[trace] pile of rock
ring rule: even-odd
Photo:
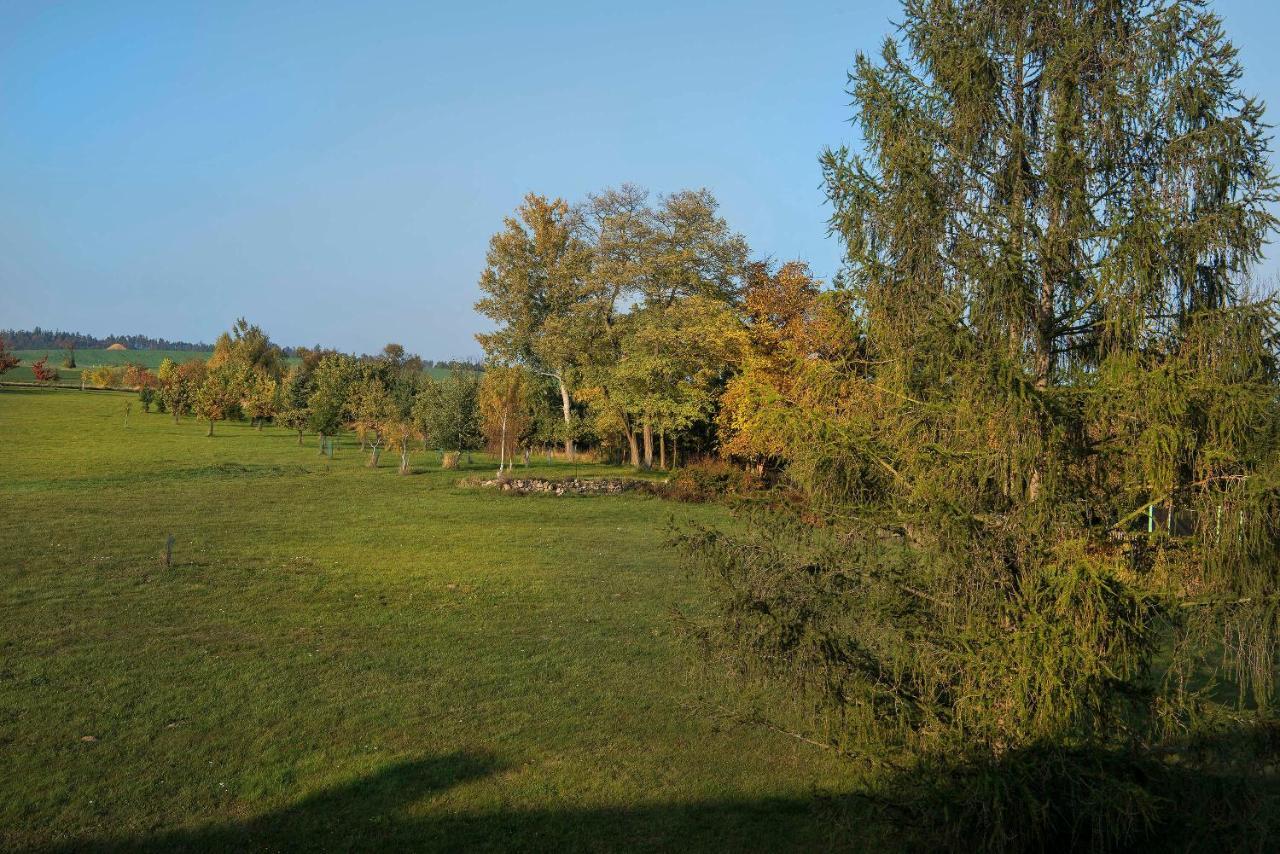
[[[593,495],[621,494],[625,492],[652,489],[652,482],[644,480],[624,478],[571,478],[554,480],[535,478],[496,478],[480,481],[478,485],[483,488],[494,488],[518,494]]]

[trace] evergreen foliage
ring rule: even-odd
[[[721,616],[700,626],[704,641],[743,672],[786,690],[776,714],[796,717],[813,739],[914,777],[916,816],[941,816],[954,845],[1006,849],[1067,844],[1122,848],[1153,833],[1177,802],[1162,786],[1171,766],[1161,758],[1225,763],[1224,754],[1186,749],[1270,718],[1280,617],[1280,446],[1275,306],[1248,290],[1248,273],[1275,223],[1265,207],[1275,197],[1261,105],[1239,91],[1240,67],[1218,19],[1193,0],[1089,0],[1075,3],[906,0],[899,39],[887,41],[879,62],[861,55],[850,81],[866,151],[830,150],[823,159],[835,230],[849,247],[842,287],[822,301],[848,310],[824,316],[836,333],[806,341],[821,312],[783,329],[779,357],[749,361],[741,383],[754,437],[744,448],[780,460],[801,497],[799,520],[768,519],[746,538],[712,530],[687,533],[682,542],[720,589]],[[1241,771],[1254,754],[1236,752],[1229,759]]]

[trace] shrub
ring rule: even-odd
[[[47,355],[33,363],[32,369],[35,380],[38,384],[45,385],[55,382],[61,378],[57,369],[47,364]]]
[[[686,502],[703,502],[728,497],[744,496],[762,490],[765,486],[763,478],[754,471],[748,470],[726,461],[707,458],[692,461],[675,472],[665,489],[667,497]]]
[[[119,384],[120,376],[120,371],[110,366],[105,365],[95,368],[90,375],[90,382],[95,386],[101,388],[113,388]]]

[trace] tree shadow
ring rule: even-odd
[[[488,754],[460,752],[392,765],[369,776],[312,795],[294,805],[241,823],[223,823],[138,837],[81,838],[27,850],[51,852],[302,851],[807,851],[835,849],[814,799],[729,800],[645,805],[629,808],[502,809],[485,812],[452,812],[420,803],[459,785],[505,771],[505,767]]]
[[[1268,723],[1230,727],[1147,751],[1045,744],[1008,751],[995,758],[981,750],[927,758],[918,765],[889,776],[880,783],[873,816],[860,815],[851,823],[878,825],[908,848],[959,851],[1275,851],[1280,833],[1280,781],[1276,763],[1280,756],[1280,724]]]

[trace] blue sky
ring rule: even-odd
[[[704,185],[718,195],[725,215],[759,254],[808,260],[823,277],[837,269],[841,248],[827,236],[817,157],[823,146],[852,140],[844,76],[858,50],[876,50],[897,12],[897,2],[549,4],[249,2],[13,2],[0,2],[0,327],[48,327],[210,340],[241,314],[262,325],[282,344],[316,343],[367,352],[392,339],[433,359],[477,354],[472,334],[484,325],[471,309],[487,239],[527,190],[572,198],[627,180],[661,192]],[[1280,109],[1280,8],[1266,2],[1218,1],[1247,69],[1246,87]],[[1263,274],[1277,269],[1273,250]]]

